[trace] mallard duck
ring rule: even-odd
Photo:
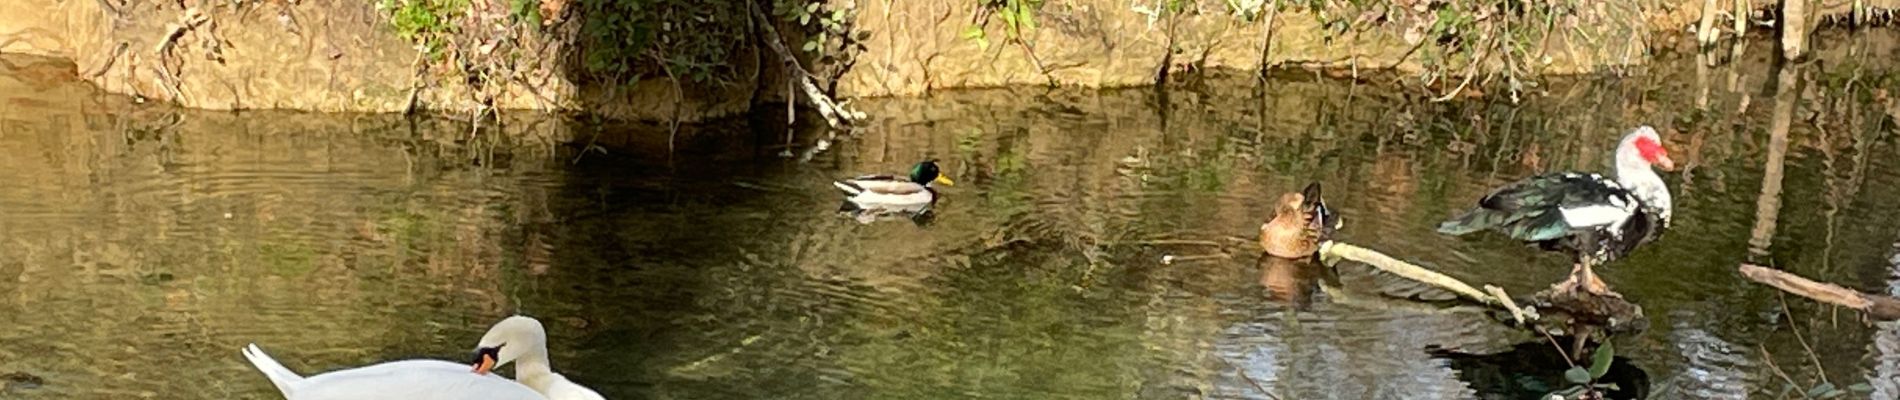
[[[1322,202],[1320,184],[1315,182],[1308,185],[1301,193],[1284,193],[1276,204],[1274,217],[1262,226],[1259,240],[1263,249],[1272,256],[1288,258],[1303,258],[1312,256],[1317,250],[1320,242],[1330,237],[1342,224],[1339,217]]]
[[[954,181],[942,175],[935,159],[919,162],[913,166],[907,178],[894,175],[868,175],[835,181],[834,185],[847,195],[839,211],[855,214],[861,217],[897,213],[920,215],[928,211],[939,197],[932,184],[954,185]]]
[[[1553,288],[1557,293],[1568,293],[1580,289],[1590,294],[1616,296],[1592,270],[1593,266],[1623,257],[1640,245],[1656,240],[1670,225],[1672,210],[1670,193],[1664,182],[1653,169],[1673,170],[1674,166],[1656,131],[1650,126],[1640,126],[1623,136],[1615,153],[1616,176],[1612,179],[1600,175],[1574,172],[1550,173],[1520,180],[1498,189],[1479,200],[1478,206],[1455,218],[1440,223],[1438,232],[1459,236],[1486,230],[1492,230],[1548,250],[1568,253],[1575,260],[1570,277]]]

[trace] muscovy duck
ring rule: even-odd
[[[1595,174],[1571,172],[1545,174],[1518,181],[1496,190],[1479,201],[1479,206],[1438,226],[1438,232],[1456,236],[1486,230],[1494,230],[1527,243],[1534,243],[1546,250],[1569,252],[1575,259],[1571,276],[1553,287],[1557,293],[1568,293],[1580,288],[1591,294],[1617,296],[1590,270],[1594,265],[1618,259],[1640,245],[1657,239],[1670,224],[1672,210],[1670,193],[1663,180],[1652,170],[1652,166],[1672,171],[1674,166],[1656,131],[1648,126],[1641,126],[1623,136],[1615,153],[1616,175],[1614,181]]]
[[[1276,204],[1274,217],[1262,226],[1259,240],[1263,249],[1272,256],[1286,258],[1302,258],[1312,256],[1317,250],[1319,243],[1327,238],[1341,226],[1342,222],[1337,214],[1323,203],[1319,182],[1312,182],[1300,193],[1284,193]]]

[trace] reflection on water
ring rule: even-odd
[[[1685,168],[1667,177],[1678,196],[1678,221],[1666,238],[1599,272],[1652,317],[1649,332],[1618,339],[1618,353],[1657,398],[1732,398],[1776,393],[1789,383],[1868,383],[1880,393],[1896,393],[1894,329],[1793,299],[1785,309],[1771,290],[1746,283],[1732,268],[1749,257],[1814,278],[1864,288],[1891,288],[1893,245],[1900,235],[1900,149],[1895,148],[1900,76],[1890,58],[1859,56],[1894,53],[1892,36],[1827,39],[1816,63],[1777,68],[1764,59],[1737,59],[1702,71],[1695,59],[1661,63],[1636,76],[1553,82],[1518,106],[1495,98],[1431,104],[1399,91],[1289,75],[1258,88],[1247,78],[1197,91],[1011,89],[862,102],[878,119],[856,136],[786,160],[781,116],[732,121],[680,137],[681,154],[668,158],[662,130],[512,116],[498,134],[450,122],[378,116],[178,111],[99,94],[73,81],[69,67],[28,58],[0,61],[0,274],[0,370],[6,399],[269,398],[276,393],[235,351],[254,341],[299,371],[313,372],[401,357],[460,358],[485,326],[512,312],[531,313],[550,323],[556,367],[613,398],[1523,398],[1564,369],[1528,336],[1495,323],[1484,313],[1443,303],[1447,295],[1349,264],[1334,273],[1314,265],[1261,261],[1251,240],[1276,195],[1319,180],[1350,225],[1338,236],[1469,279],[1527,294],[1563,277],[1567,262],[1499,238],[1455,239],[1433,233],[1436,222],[1496,185],[1552,169],[1606,170],[1615,138],[1637,123],[1660,127]],[[834,177],[897,170],[936,157],[954,179],[926,226],[898,220],[864,225],[838,214]],[[1770,98],[1773,112],[1747,111]],[[1802,85],[1777,84],[1785,70]]]

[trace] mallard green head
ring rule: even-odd
[[[919,163],[914,166],[910,174],[910,180],[916,183],[926,185],[933,183],[939,183],[945,185],[954,185],[954,181],[947,177],[942,175],[935,159],[931,159]]]

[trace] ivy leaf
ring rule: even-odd
[[[809,52],[816,52],[819,46],[817,41],[806,41],[803,46],[803,50]]]
[[[811,16],[811,14],[807,13],[800,13],[798,20],[800,25],[808,24]]]
[[[817,12],[821,4],[816,2],[808,4],[805,8],[807,13],[813,13]]]
[[[1582,367],[1573,367],[1565,371],[1564,375],[1567,380],[1573,383],[1581,384],[1589,382],[1590,378],[1590,374],[1588,370]]]
[[[859,30],[855,36],[855,41],[864,41],[868,40],[871,36],[871,32],[867,30]]]
[[[1613,361],[1615,349],[1612,343],[1606,341],[1598,348],[1593,356],[1593,362],[1589,369],[1589,377],[1593,379],[1600,378],[1606,374],[1610,367]]]

